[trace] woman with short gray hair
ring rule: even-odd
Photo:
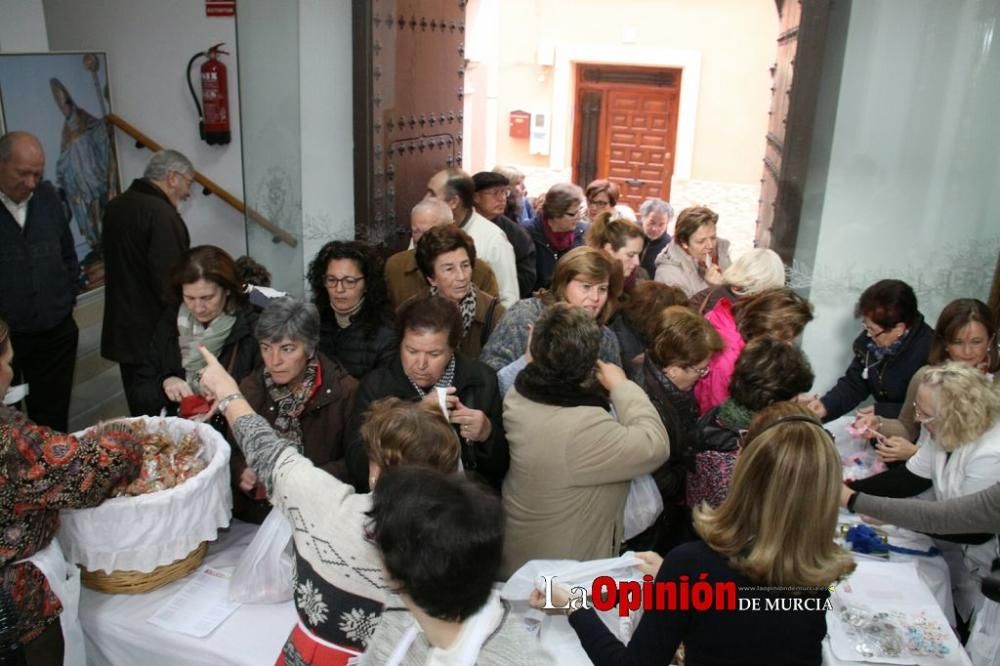
[[[240,382],[241,391],[255,411],[263,416],[281,437],[293,441],[300,452],[316,465],[343,480],[347,479],[343,445],[349,411],[357,388],[357,381],[337,362],[329,359],[319,352],[320,318],[315,305],[292,298],[278,298],[271,301],[258,318],[255,333],[264,366]],[[234,492],[234,515],[243,520],[260,523],[271,508],[264,496],[263,488],[237,447],[233,447],[231,463]]]

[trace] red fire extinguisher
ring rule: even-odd
[[[225,43],[220,43],[210,47],[207,51],[196,53],[189,61],[187,71],[189,89],[198,112],[200,137],[210,145],[223,145],[231,142],[227,80],[227,68],[218,58],[219,54],[230,55],[220,49]],[[200,68],[202,100],[200,105],[191,80],[191,67],[198,58],[207,58]]]

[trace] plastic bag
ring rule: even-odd
[[[624,509],[624,540],[630,539],[648,529],[656,520],[663,511],[663,503],[661,495],[651,474],[645,474],[632,480]]]
[[[292,534],[292,528],[286,517],[278,509],[272,509],[263,522],[237,564],[230,580],[229,597],[234,602],[253,604],[279,603],[289,600],[293,597],[293,570],[294,564],[290,546]]]

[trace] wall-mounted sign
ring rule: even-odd
[[[233,17],[235,14],[235,0],[206,0],[206,17]]]

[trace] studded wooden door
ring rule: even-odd
[[[620,202],[637,209],[646,198],[653,197],[669,200],[671,181],[673,173],[680,77],[681,71],[582,65],[578,75],[577,126],[575,148],[575,179],[583,187],[594,178],[608,178],[620,188]]]
[[[428,179],[441,168],[461,166],[463,118],[465,0],[375,0],[353,3],[354,41],[355,237],[375,244],[408,227],[409,211],[424,195]]]
[[[830,0],[819,0],[803,3],[798,0],[776,0],[780,21],[776,61],[772,68],[772,101],[765,144],[765,153],[755,240],[755,246],[774,249],[790,265],[794,253],[802,205],[802,188],[805,181],[814,124],[830,10]]]

